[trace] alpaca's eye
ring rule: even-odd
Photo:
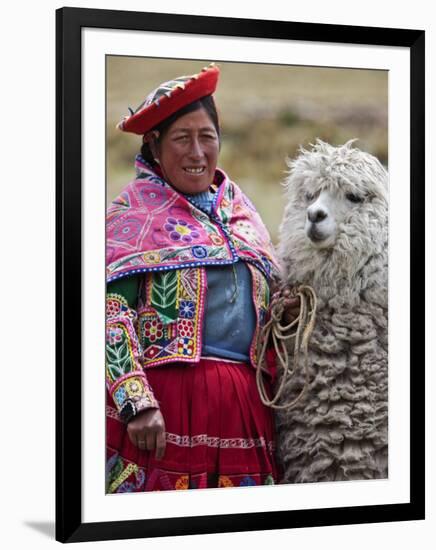
[[[306,201],[310,202],[314,200],[315,197],[314,194],[310,193],[311,192],[307,192],[306,191],[305,196]]]
[[[363,202],[363,198],[359,196],[352,193],[347,193],[346,196],[347,200],[354,203],[359,203]]]

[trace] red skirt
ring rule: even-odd
[[[164,457],[160,460],[155,460],[155,451],[141,450],[132,444],[127,434],[126,425],[120,421],[112,397],[107,396],[107,467],[106,476],[108,493],[260,485],[277,483],[278,474],[275,455],[275,432],[272,410],[261,403],[256,383],[256,373],[252,367],[244,363],[208,358],[194,364],[181,364],[159,366],[146,371],[149,382],[160,405],[166,428],[166,445]]]

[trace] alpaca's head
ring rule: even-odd
[[[336,147],[318,140],[311,150],[301,149],[297,158],[288,162],[290,170],[286,182],[287,205],[280,232],[279,255],[287,268],[294,271],[296,280],[309,282],[317,277],[321,283],[327,284],[329,279],[341,279],[350,281],[370,257],[382,253],[387,244],[388,216],[388,181],[387,172],[375,157],[352,146],[352,142]]]

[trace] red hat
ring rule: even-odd
[[[143,135],[175,112],[189,104],[205,96],[211,95],[215,91],[219,75],[219,69],[213,62],[207,67],[203,68],[200,73],[189,76],[183,76],[161,84],[161,85],[148,95],[145,101],[139,106],[135,112],[131,111],[131,115],[125,116],[122,121],[118,123],[117,128],[123,131]]]

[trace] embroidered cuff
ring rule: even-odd
[[[141,411],[150,408],[159,408],[159,405],[150,387],[141,376],[132,376],[122,380],[117,384],[115,389],[111,391],[114,402],[118,409],[121,420],[127,422]]]

